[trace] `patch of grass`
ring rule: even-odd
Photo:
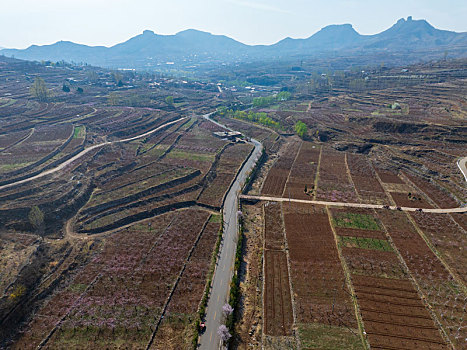
[[[0,103],[2,103],[2,105],[0,105],[1,108],[10,106],[11,105],[15,103],[16,101],[16,100],[8,98],[0,98]]]
[[[183,125],[182,130],[186,130],[193,125],[196,120],[196,118],[191,118],[188,122]]]
[[[353,330],[354,334],[348,329],[343,327],[331,326],[320,324],[299,324],[298,331],[299,337],[301,341],[301,348],[304,350],[309,349],[332,350],[340,350],[344,349],[349,350],[357,350],[364,349],[360,336],[358,334],[358,330]]]
[[[32,163],[33,162],[26,162],[24,163],[17,163],[1,164],[0,167],[0,173],[2,172],[6,172],[15,170],[26,166]]]
[[[281,111],[295,113],[301,113],[305,111],[302,110],[288,109],[284,109]]]
[[[118,326],[113,329],[109,327],[101,326],[98,327],[93,325],[72,327],[68,324],[62,325],[56,335],[54,341],[57,348],[88,349],[101,349],[140,348],[144,348],[147,343],[147,339],[151,336],[150,321],[145,324],[148,327],[133,328]],[[88,346],[83,346],[84,343]]]
[[[81,293],[85,291],[88,285],[79,283],[77,284],[71,284],[69,287],[70,290],[77,293]]]
[[[150,156],[154,158],[161,156],[165,151],[168,147],[169,146],[165,147],[158,145],[157,146],[146,152],[145,156]]]
[[[343,246],[351,248],[357,248],[370,249],[384,251],[392,251],[392,248],[387,240],[376,239],[372,238],[356,237],[340,236],[340,242]]]
[[[86,131],[84,126],[78,126],[74,128],[74,131],[73,138],[84,138],[85,136]]]
[[[196,323],[196,314],[168,313],[160,326],[155,341],[155,348],[162,348],[165,344],[164,348],[181,349],[188,349],[192,348],[191,344],[191,340],[194,330],[198,331],[199,327]],[[170,347],[166,345],[170,343]]]
[[[187,152],[179,150],[172,150],[167,156],[167,158],[186,159],[201,161],[212,162],[214,159],[214,155],[210,154],[206,154],[190,152]]]
[[[188,174],[191,172],[191,168],[183,168],[181,169],[175,169],[172,171],[166,172],[149,177],[144,180],[121,185],[121,187],[103,192],[97,192],[88,202],[87,206],[89,207],[115,200],[115,198],[123,198],[132,195],[136,195],[136,194],[167,182]]]
[[[221,223],[222,216],[219,214],[215,214],[217,215],[211,215],[211,218],[210,216],[209,222],[216,223]]]
[[[369,230],[382,230],[377,220],[372,216],[364,214],[350,213],[341,213],[336,215],[333,219],[333,224],[338,227],[351,228],[355,228]]]
[[[150,232],[152,231],[157,232],[157,229],[152,227],[152,223],[151,225],[148,224],[152,221],[147,221],[149,222],[137,223],[131,226],[131,230],[134,231],[146,232]]]

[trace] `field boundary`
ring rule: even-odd
[[[305,142],[301,141],[300,146],[293,161],[288,173],[287,178],[285,182],[284,187],[282,193],[282,198],[283,196],[284,198],[287,186],[287,185],[289,182],[292,170],[293,167],[302,149],[304,143]]]
[[[445,261],[442,254],[435,248],[429,239],[415,221],[413,217],[408,213],[406,213],[407,216],[412,225],[423,240],[428,247],[438,259],[446,269],[453,278],[459,285],[464,293],[467,294],[467,288],[460,277],[459,277],[457,273],[453,271],[449,265]]]
[[[396,245],[393,240],[391,235],[382,221],[381,220],[381,224],[385,233],[387,239],[398,259],[404,268],[409,278],[419,295],[422,302],[425,306],[437,327],[443,339],[446,343],[450,345],[452,349],[455,349],[454,346],[448,336],[446,331],[439,320],[427,298],[423,292],[419,284],[414,277]]]
[[[346,151],[344,158],[344,161],[346,169],[346,172],[348,176],[350,182],[352,186],[355,191],[356,196],[358,201],[360,202],[362,201],[359,193],[356,187],[352,177],[350,169],[348,165],[348,155]]]
[[[301,349],[301,343],[300,338],[298,334],[298,327],[295,296],[294,294],[292,280],[292,275],[289,250],[288,243],[286,235],[284,215],[283,209],[283,205],[284,204],[280,203],[281,211],[281,218],[283,225],[283,229],[284,247],[286,256],[288,275],[289,273],[289,284],[291,299],[293,319],[293,327],[295,328],[293,331],[297,345],[297,349]],[[263,279],[266,280],[265,276]]]
[[[0,185],[0,190],[1,190],[18,185],[52,174],[63,169],[68,165],[95,149],[104,147],[104,146],[112,144],[124,143],[132,141],[152,134],[166,127],[176,123],[186,118],[187,117],[183,117],[178,119],[168,122],[158,127],[140,135],[125,139],[113,141],[109,141],[94,145],[84,149],[81,152],[54,168],[40,173],[34,176],[29,177],[9,184]]]
[[[69,316],[74,309],[75,307],[81,300],[84,296],[94,285],[102,276],[100,272],[91,282],[79,297],[72,305],[68,311],[66,313],[57,323],[54,327],[49,333],[41,342],[37,347],[38,350],[43,348],[51,338],[53,335],[61,325],[65,319]]]
[[[339,245],[339,240],[332,221],[332,216],[328,206],[326,206],[326,211],[328,216],[329,224],[333,233],[334,240],[336,245],[336,249],[339,257],[344,274],[346,282],[351,294],[351,298],[354,305],[354,309],[361,340],[363,345],[365,349],[370,349],[370,346],[368,340],[365,335],[366,335],[364,324],[358,301],[352,282],[351,273],[348,267],[347,263],[342,255],[341,249]]]
[[[53,150],[45,156],[35,162],[24,167],[13,171],[8,173],[4,173],[1,177],[8,178],[9,176],[13,176],[18,175],[22,173],[27,172],[45,163],[57,155],[60,154],[73,139],[74,137],[75,126],[73,125],[70,136],[60,145]],[[11,180],[15,181],[16,179]],[[55,162],[51,163],[54,164]],[[43,170],[45,169],[40,169]]]
[[[323,146],[321,146],[319,155],[317,167],[315,176],[314,183],[313,200],[315,200],[316,199],[316,195],[318,190],[319,174],[321,162],[322,154],[323,150]]]
[[[190,260],[194,251],[198,244],[211,217],[210,214],[205,221],[198,235],[189,252],[177,277],[163,307],[158,319],[156,323],[150,339],[147,346],[146,345],[146,350],[150,349],[155,339],[159,327],[163,320],[168,307],[179,282],[180,281],[188,263]]]
[[[35,131],[35,127],[32,127],[30,132],[26,135],[15,142],[0,150],[0,154],[1,153],[8,150],[13,147],[20,144],[25,141],[32,136]],[[4,106],[0,106],[1,109]]]

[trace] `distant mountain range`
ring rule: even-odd
[[[33,45],[24,50],[4,49],[0,51],[1,55],[29,60],[42,60],[75,62],[113,68],[150,68],[167,65],[185,66],[195,64],[212,63],[251,62],[257,60],[276,60],[303,57],[330,55],[366,54],[386,52],[405,52],[423,57],[423,52],[432,51],[441,52],[448,50],[467,57],[467,32],[460,33],[436,29],[425,20],[414,20],[409,17],[398,21],[391,28],[374,35],[361,35],[349,24],[327,26],[306,39],[298,39],[286,38],[273,45],[247,45],[223,35],[216,35],[192,29],[183,31],[173,35],[160,35],[148,30],[124,42],[111,47],[82,45],[66,41],[60,41],[51,45]]]

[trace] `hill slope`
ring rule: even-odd
[[[213,63],[252,60],[284,59],[293,56],[304,56],[321,55],[330,53],[343,55],[354,52],[369,54],[385,51],[398,52],[408,52],[416,58],[424,58],[423,51],[440,52],[454,48],[456,55],[467,55],[467,33],[459,33],[436,29],[424,20],[414,20],[409,16],[407,20],[401,19],[390,28],[376,35],[361,35],[349,24],[327,26],[306,39],[298,39],[286,38],[273,45],[260,45],[254,46],[246,45],[228,37],[191,29],[180,32],[174,35],[160,35],[148,30],[124,42],[111,47],[98,46],[94,47],[61,41],[51,45],[38,46],[34,45],[24,50],[8,49],[1,50],[0,54],[28,60],[42,60],[83,62],[106,67],[130,67],[134,68],[151,67],[169,62],[188,64],[208,62]]]

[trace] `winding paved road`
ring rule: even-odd
[[[250,156],[238,174],[225,199],[223,209],[224,231],[218,260],[212,283],[212,287],[206,311],[206,331],[200,336],[200,349],[207,350],[219,349],[221,343],[221,339],[217,333],[218,327],[223,323],[222,306],[228,301],[228,297],[231,279],[233,274],[234,261],[238,235],[238,196],[241,190],[241,187],[258,160],[262,152],[263,147],[260,142],[253,139],[250,141],[255,147]],[[216,122],[209,118],[210,114],[208,114],[203,117],[218,125],[232,131],[230,128]]]
[[[466,157],[459,159],[457,162],[457,164],[460,170],[464,176],[464,177],[467,182],[467,166],[466,168],[467,157]]]
[[[28,182],[57,172],[63,169],[67,166],[91,151],[104,146],[112,144],[128,142],[145,137],[151,134],[168,126],[176,123],[187,118],[188,117],[183,117],[174,121],[166,123],[158,127],[140,135],[125,139],[108,142],[106,142],[88,147],[79,153],[68,160],[62,163],[56,167],[42,172],[34,176],[29,177],[12,183],[0,186],[0,191],[13,186]]]

